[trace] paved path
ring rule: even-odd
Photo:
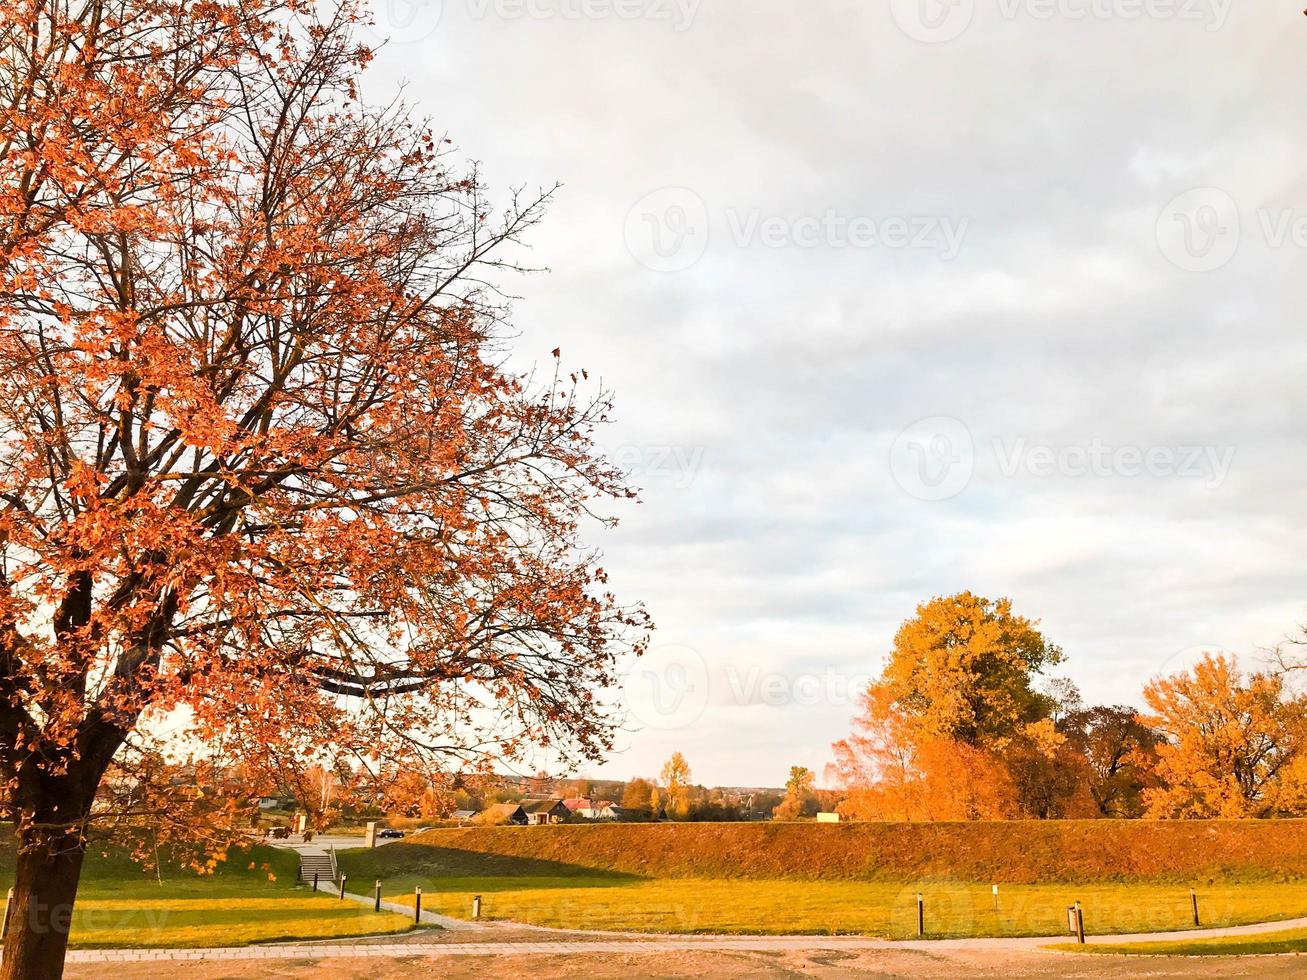
[[[920,952],[947,950],[1003,951],[1008,950],[1036,951],[1042,946],[1070,941],[1066,936],[1031,938],[986,938],[943,940],[893,941],[844,936],[656,936],[611,933],[607,938],[556,939],[543,942],[494,940],[494,934],[502,928],[526,929],[513,923],[477,924],[424,912],[424,920],[443,925],[446,921],[462,932],[477,934],[483,941],[428,942],[362,944],[348,941],[199,949],[80,950],[68,953],[68,963],[225,960],[267,960],[547,954],[663,953],[671,951],[774,952],[822,950],[912,950]],[[1088,937],[1089,943],[1119,943],[1242,936],[1307,927],[1307,918],[1237,927],[1164,933]],[[383,908],[411,915],[413,909],[383,901]],[[373,900],[349,894],[350,899],[371,905]],[[559,934],[554,930],[538,929],[540,933]]]
[[[497,924],[483,924],[422,910],[421,923],[438,926],[448,931],[483,931],[501,926]],[[395,913],[410,917],[414,915],[414,907],[382,899],[381,910]],[[375,908],[375,896],[366,896],[347,891],[343,894],[345,899],[370,908]],[[321,881],[317,890],[321,892],[338,893],[331,883]],[[348,887],[348,879],[344,882]]]

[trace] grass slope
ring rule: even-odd
[[[1133,881],[1267,880],[1307,878],[1307,820],[1277,821],[1014,821],[1006,822],[818,825],[809,823],[631,824],[560,826],[533,828],[499,827],[436,830],[378,850],[379,871],[389,862],[406,867],[421,859],[406,849],[427,846],[440,864],[458,855],[483,855],[487,860],[522,859],[538,861],[546,874],[603,872],[661,878],[786,878],[909,881],[933,879],[1007,883]]]
[[[467,917],[474,894],[483,896],[483,916],[554,927],[658,932],[860,934],[897,938],[915,936],[915,897],[918,889],[926,895],[927,934],[933,937],[1057,935],[1065,931],[1067,905],[1082,901],[1091,934],[1181,930],[1191,926],[1188,887],[1197,885],[1204,926],[1236,925],[1307,915],[1307,888],[1292,873],[1306,847],[1271,824],[1168,824],[1164,843],[1149,825],[1104,822],[1099,824],[812,825],[634,825],[438,830],[370,851],[344,851],[341,866],[354,880],[379,878],[388,897],[411,902],[414,886],[422,886],[424,908]],[[1248,832],[1251,828],[1268,835],[1268,847],[1259,853]],[[1001,882],[997,911],[990,886]],[[1305,826],[1285,823],[1300,836]],[[1118,866],[1107,855],[1123,856]]]
[[[387,913],[378,915],[361,906],[314,894],[296,885],[298,857],[293,851],[257,846],[244,851],[233,850],[214,876],[203,876],[175,867],[161,867],[159,875],[145,870],[121,854],[97,852],[88,855],[74,909],[70,945],[81,948],[240,946],[263,941],[322,938],[404,931],[412,927],[410,918]],[[13,853],[0,854],[0,888],[7,888],[13,879]]]

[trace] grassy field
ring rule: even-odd
[[[953,825],[955,861],[950,865],[940,840],[924,862],[933,874],[904,875],[887,861],[860,877],[814,874],[813,854],[831,850],[832,828],[799,824],[760,828],[756,825],[644,825],[436,831],[373,851],[343,851],[340,864],[353,880],[381,878],[386,896],[411,903],[414,886],[422,886],[424,908],[467,918],[474,895],[482,895],[482,916],[561,928],[682,933],[859,934],[903,939],[916,935],[916,892],[925,895],[927,935],[935,937],[1059,935],[1066,931],[1066,906],[1081,901],[1090,933],[1103,934],[1178,930],[1192,927],[1188,887],[1197,886],[1204,926],[1224,926],[1307,916],[1307,880],[1280,874],[1269,861],[1259,865],[1235,846],[1228,848],[1228,865],[1203,864],[1210,876],[1192,878],[1173,865],[1152,876],[1114,875],[1068,882],[1026,881],[1032,865],[1030,849],[1011,848],[1012,861],[982,865],[977,854],[994,843],[967,837],[984,825]],[[810,862],[810,874],[776,875],[774,867]],[[669,842],[685,848],[712,846],[712,853],[670,854]],[[734,875],[675,872],[732,866]],[[835,866],[866,865],[866,854],[854,854]],[[796,849],[799,854],[765,854],[765,846]],[[865,834],[845,834],[845,843],[868,839]],[[994,882],[1001,883],[997,910],[991,889]],[[1103,824],[1133,833],[1135,825]],[[964,880],[957,871],[983,874]],[[1199,839],[1214,828],[1191,831]]]
[[[295,852],[255,846],[246,852],[234,851],[216,875],[202,877],[182,869],[162,869],[162,880],[123,857],[88,855],[74,912],[70,944],[81,948],[234,946],[269,940],[323,938],[405,931],[412,927],[410,918],[386,913],[378,915],[365,908],[318,895],[296,886],[298,859]],[[13,882],[13,852],[0,856],[0,890]]]
[[[1047,948],[1063,951],[1096,954],[1156,956],[1220,956],[1307,953],[1307,930],[1299,929],[1248,936],[1146,943],[1116,944],[1097,944],[1082,946],[1075,944],[1057,944]]]

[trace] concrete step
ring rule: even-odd
[[[300,854],[299,878],[303,881],[311,882],[316,874],[320,882],[329,881],[334,882],[335,878],[329,856],[323,853],[311,854]]]

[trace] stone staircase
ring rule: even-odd
[[[326,851],[302,849],[300,853],[300,863],[299,874],[300,880],[311,884],[316,874],[320,883],[335,883],[334,865]]]

